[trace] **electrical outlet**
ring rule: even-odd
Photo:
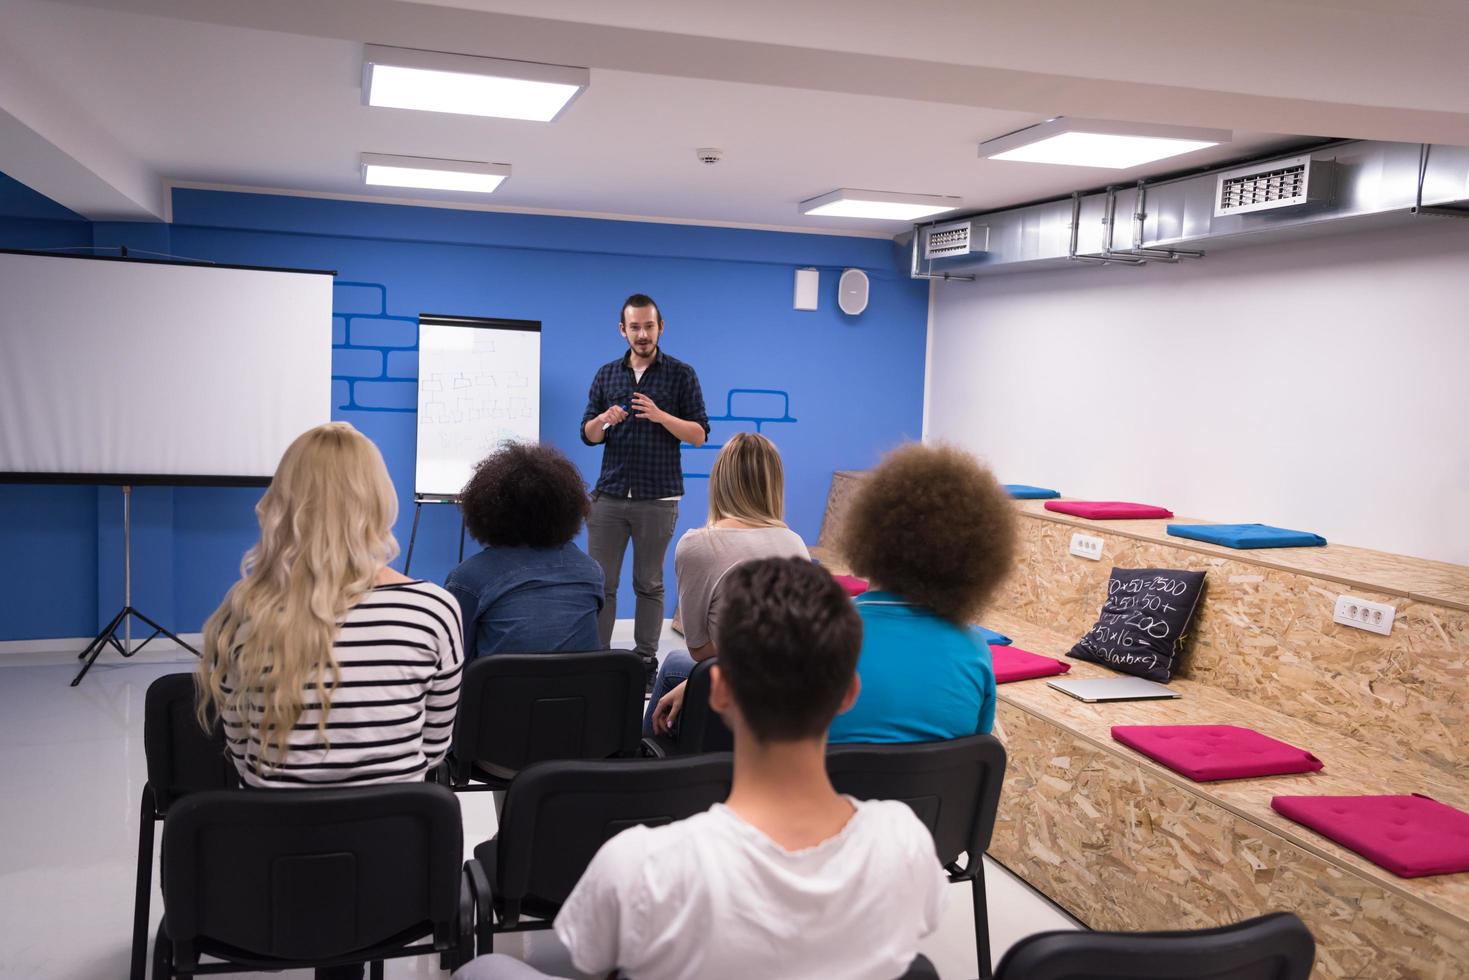
[[[1384,635],[1390,634],[1395,615],[1395,608],[1390,604],[1374,602],[1346,595],[1339,595],[1335,603],[1333,619],[1337,623]]]
[[[1069,548],[1070,554],[1098,562],[1102,556],[1104,541],[1099,537],[1077,532],[1072,535]]]

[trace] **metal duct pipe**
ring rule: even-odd
[[[916,225],[910,272],[922,278],[967,275],[988,275],[1109,262],[1139,265],[1150,259],[1169,261],[1241,245],[1295,240],[1319,235],[1412,223],[1418,215],[1469,216],[1469,148],[1369,141],[1338,141],[1286,156],[1263,157],[1253,163],[1093,193],[944,221],[945,234],[967,222],[983,243],[956,255],[937,251],[922,269],[917,262],[931,225]],[[1132,207],[1129,229],[1119,230],[1118,208]]]

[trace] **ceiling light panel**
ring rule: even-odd
[[[1058,117],[1040,124],[980,144],[979,154],[990,159],[1115,169],[1127,169],[1230,141],[1230,131]]]
[[[901,221],[911,221],[952,210],[960,206],[961,201],[959,197],[859,190],[844,188],[801,202],[800,206],[801,213],[812,216],[829,216]]]
[[[372,45],[365,46],[362,94],[367,105],[537,121],[553,121],[589,85],[589,69]]]
[[[361,161],[364,182],[368,185],[403,187],[432,190],[484,193],[493,192],[511,173],[510,165],[363,153]]]

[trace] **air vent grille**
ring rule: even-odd
[[[1297,203],[1305,198],[1306,182],[1306,167],[1302,164],[1254,175],[1241,176],[1224,181],[1221,188],[1221,208],[1227,211],[1254,204],[1288,204]]]
[[[971,224],[967,221],[961,221],[932,226],[929,230],[925,243],[924,255],[926,260],[971,254]]]
[[[1252,168],[1230,171],[1219,175],[1214,213],[1216,217],[1299,206],[1321,199],[1326,165],[1304,156],[1269,163]]]

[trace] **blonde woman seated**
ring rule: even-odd
[[[695,663],[717,655],[714,638],[719,612],[722,584],[727,573],[741,563],[761,558],[810,557],[803,540],[785,525],[783,466],[774,443],[758,433],[737,433],[723,446],[712,467],[709,482],[709,516],[707,526],[689,530],[679,541],[675,552],[678,604],[688,651],[674,650],[666,656],[655,681],[644,722],[644,735],[672,734],[683,703],[685,683]]]
[[[446,755],[452,731],[463,661],[460,610],[454,599],[440,586],[404,577],[387,566],[399,549],[391,531],[397,512],[397,498],[378,448],[346,422],[334,422],[309,430],[291,443],[256,511],[261,529],[260,541],[245,554],[241,577],[206,624],[199,674],[201,721],[209,711],[222,716],[231,755],[244,781],[251,786],[291,788],[418,781]]]

